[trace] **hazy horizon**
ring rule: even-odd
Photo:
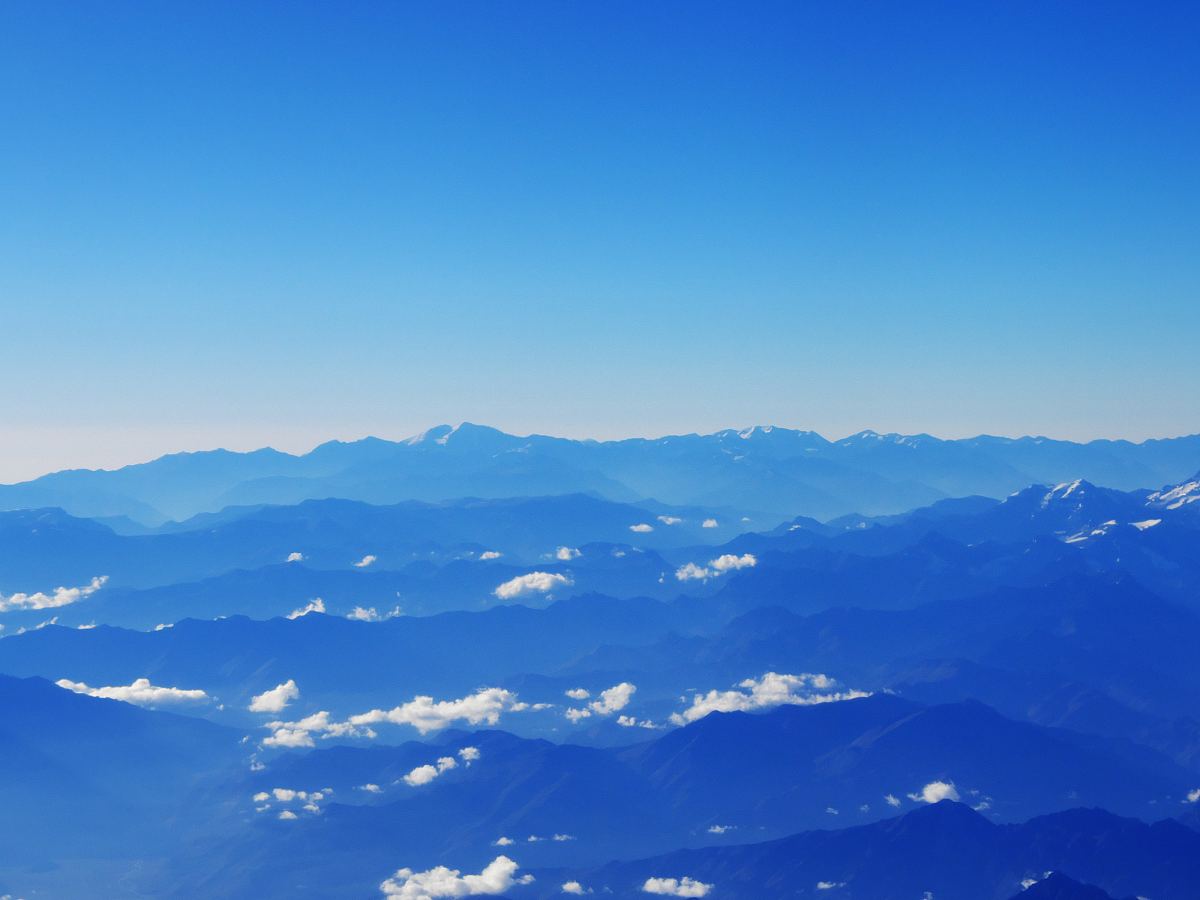
[[[308,438],[297,436],[292,441],[237,442],[218,439],[214,442],[176,446],[171,444],[149,445],[141,451],[131,445],[127,449],[119,443],[102,451],[99,456],[105,462],[54,465],[50,468],[41,468],[32,459],[26,472],[0,449],[0,484],[12,484],[67,470],[111,470],[147,463],[165,456],[186,453],[221,451],[246,453],[262,450],[274,450],[296,456],[305,455],[322,444],[334,442],[351,443],[372,438],[395,442],[407,441],[437,427],[470,424],[492,428],[514,436],[539,436],[605,442],[642,439],[649,440],[688,435],[708,435],[727,430],[736,431],[766,427],[797,431],[815,432],[827,440],[836,442],[867,431],[888,435],[914,436],[924,434],[940,440],[967,440],[979,437],[993,437],[1015,440],[1029,438],[1085,444],[1094,441],[1125,441],[1135,444],[1186,437],[1199,432],[1152,435],[1137,438],[1103,435],[1080,438],[1041,433],[1007,434],[983,431],[960,434],[939,433],[925,429],[906,430],[865,427],[847,431],[830,431],[819,428],[764,422],[747,425],[684,429],[644,434],[616,433],[607,434],[558,432],[547,429],[502,427],[486,421],[460,420],[456,423],[447,420],[401,433],[394,429],[369,431],[355,434]],[[73,457],[72,448],[66,446],[60,458],[68,460]]]

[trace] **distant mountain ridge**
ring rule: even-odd
[[[1142,441],[1102,440],[1080,443],[1036,437],[1008,438],[990,436],[945,440],[928,435],[881,434],[868,430],[833,442],[814,432],[766,426],[718,432],[608,441],[576,440],[539,435],[515,436],[483,425],[439,426],[402,442],[368,438],[352,442],[331,441],[299,456],[268,449],[242,453],[220,450],[176,454],[115,470],[68,470],[13,485],[0,485],[0,509],[56,507],[87,517],[125,517],[149,525],[236,505],[283,504],[333,497],[376,503],[588,493],[621,503],[652,499],[676,505],[717,506],[784,519],[801,514],[826,519],[851,513],[877,515],[896,513],[948,497],[976,495],[1000,498],[1031,483],[1066,484],[1080,477],[1109,488],[1154,490],[1200,472],[1200,435]]]

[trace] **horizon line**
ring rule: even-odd
[[[679,432],[656,435],[630,435],[612,438],[589,438],[569,437],[534,431],[524,434],[509,432],[497,427],[463,420],[454,425],[443,422],[403,438],[385,438],[369,433],[353,438],[332,438],[313,444],[307,450],[295,452],[280,449],[269,444],[242,450],[221,446],[169,451],[147,458],[110,467],[103,466],[91,467],[83,466],[54,469],[18,481],[0,482],[0,486],[13,486],[30,483],[57,474],[91,472],[114,472],[150,464],[167,458],[202,454],[223,453],[245,456],[268,451],[297,459],[305,457],[322,447],[334,444],[356,444],[372,440],[397,446],[417,444],[430,433],[448,428],[447,437],[466,426],[494,432],[508,437],[532,439],[539,438],[583,444],[612,444],[636,441],[655,442],[678,438],[704,438],[731,433],[747,437],[755,432],[768,433],[780,431],[801,435],[813,435],[832,446],[857,438],[875,437],[882,439],[924,438],[942,443],[964,443],[985,439],[1016,443],[1022,441],[1047,442],[1084,446],[1095,444],[1126,444],[1133,446],[1200,437],[1200,432],[1188,432],[1174,435],[1149,437],[1138,440],[1102,437],[1080,440],[1030,434],[1015,436],[981,433],[954,438],[943,437],[927,432],[879,432],[868,428],[837,438],[828,438],[817,430],[770,424],[756,424],[742,428],[728,427],[709,432]]]

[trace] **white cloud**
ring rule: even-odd
[[[718,521],[714,518],[707,518],[702,522],[702,527],[707,529],[720,527]]]
[[[638,720],[633,716],[623,715],[618,717],[617,724],[623,727],[639,727],[647,729],[657,729],[661,727],[650,720]]]
[[[389,612],[380,614],[375,607],[366,608],[359,606],[355,606],[351,612],[345,617],[351,620],[367,622],[378,622],[383,621],[403,615],[401,608],[397,605]]]
[[[757,560],[753,554],[746,553],[739,556],[732,554],[724,554],[709,562],[709,567],[720,574],[730,571],[756,566]]]
[[[1200,802],[1200,788],[1197,788],[1188,792],[1187,797],[1187,803],[1195,803]]]
[[[154,707],[208,702],[212,699],[204,690],[156,686],[145,678],[140,678],[125,686],[91,687],[85,683],[61,679],[55,682],[58,687],[94,697],[117,700],[141,706]]]
[[[491,725],[497,724],[502,713],[508,711],[519,711],[529,708],[524,704],[519,702],[516,694],[502,688],[484,688],[474,694],[463,698],[447,701],[435,701],[431,696],[417,696],[410,701],[388,710],[377,709],[349,717],[349,725],[359,726],[383,723],[412,725],[422,734],[442,729],[458,721],[465,721],[472,725],[484,723]]]
[[[686,876],[680,879],[657,877],[648,878],[644,883],[641,889],[644,893],[690,898],[697,898],[704,897],[712,890],[713,886]]]
[[[818,881],[816,885],[816,890],[831,890],[844,887],[846,883],[844,882]]]
[[[362,791],[369,793],[382,793],[382,789],[378,784],[372,783],[367,783],[357,787],[356,789]]]
[[[296,551],[289,553],[286,560],[288,563],[304,561],[305,557],[303,553]]]
[[[561,886],[561,892],[565,894],[576,895],[582,895],[592,893],[592,889],[586,889],[577,881],[568,881]]]
[[[661,523],[668,526],[678,525],[682,523],[683,519],[678,517],[667,515],[658,515],[657,520]]]
[[[438,758],[436,765],[425,765],[417,767],[404,776],[403,780],[411,786],[421,786],[431,782],[445,772],[457,768],[457,762],[452,756]]]
[[[482,561],[492,560],[501,558],[504,555],[500,552],[490,550],[482,552],[478,558]]]
[[[492,843],[496,846],[512,846],[515,842],[514,840],[506,836],[502,836]]]
[[[702,567],[693,562],[689,562],[675,570],[675,578],[680,581],[698,580],[705,581],[709,578],[713,577],[714,573],[706,567]]]
[[[317,597],[306,605],[289,613],[286,618],[290,620],[294,620],[312,613],[324,614],[326,609],[323,598]]]
[[[108,579],[107,575],[93,577],[87,585],[75,587],[57,587],[51,593],[37,592],[31,594],[19,592],[5,596],[0,593],[0,613],[16,610],[57,608],[70,605],[89,597],[104,586]]]
[[[589,704],[591,710],[599,715],[610,715],[623,709],[627,706],[637,689],[633,683],[623,682],[601,692],[598,699]]]
[[[256,804],[255,811],[259,813],[266,812],[271,809],[272,802],[286,806],[295,803],[301,804],[301,810],[314,815],[320,814],[321,810],[319,805],[331,791],[328,787],[322,791],[307,791],[288,788],[275,787],[269,792],[261,791],[253,795],[252,801]],[[278,819],[289,820],[299,818],[294,811],[285,809],[278,815]]]
[[[385,896],[408,900],[436,900],[468,896],[501,894],[515,885],[529,883],[534,879],[528,875],[516,877],[519,865],[504,855],[497,857],[478,874],[462,875],[460,871],[441,866],[426,871],[416,872],[407,868],[401,869],[379,886]]]
[[[675,573],[676,579],[681,581],[696,580],[706,580],[724,575],[728,572],[755,566],[758,562],[754,554],[746,553],[740,556],[732,554],[724,554],[708,562],[707,566],[700,566],[692,561],[678,568]]]
[[[672,714],[671,720],[674,724],[683,725],[697,720],[713,712],[750,711],[785,705],[812,705],[869,696],[869,692],[854,690],[837,690],[837,682],[823,674],[803,673],[798,675],[769,672],[758,679],[747,679],[739,683],[740,690],[721,691],[715,690],[693,696],[691,705],[681,713]]]
[[[322,710],[300,720],[287,722],[275,721],[267,723],[265,727],[272,730],[272,734],[262,741],[263,746],[281,748],[314,747],[313,734],[319,734],[323,737],[357,737],[374,738],[377,734],[368,727],[357,726],[347,722],[333,722],[328,711]]]
[[[583,688],[576,688],[565,691],[565,695],[569,698],[575,700],[583,700],[588,699],[590,695],[589,691]]]
[[[636,533],[646,533],[653,532],[654,530],[653,526],[647,523],[641,523],[629,526],[629,531]]]
[[[458,755],[468,766],[481,758],[481,753],[477,747],[469,746],[461,748],[458,752]]]
[[[711,834],[722,835],[732,830],[735,830],[737,826],[714,824],[707,829],[707,832]]]
[[[351,564],[355,567],[360,568],[368,567],[376,561],[377,557],[372,554],[367,554],[358,561]]]
[[[889,793],[884,798],[888,805],[894,807],[899,807],[901,804],[901,800],[894,795]]]
[[[582,555],[580,549],[565,546],[561,546],[556,549],[555,558],[561,561],[569,561],[578,558]]]
[[[566,719],[576,724],[583,719],[589,718],[594,714],[600,716],[609,716],[625,708],[637,689],[635,685],[627,682],[623,682],[601,692],[598,698],[589,704],[587,708],[568,708],[565,712]],[[582,699],[588,696],[587,692],[577,688],[575,692],[570,691],[566,694],[571,697],[573,693],[582,692]]]
[[[275,721],[265,724],[273,733],[262,741],[263,746],[281,748],[313,747],[315,734],[323,738],[346,737],[374,739],[377,735],[371,725],[383,723],[412,725],[422,734],[442,729],[458,721],[465,721],[473,725],[483,724],[496,725],[503,712],[517,712],[535,708],[519,701],[515,693],[500,688],[485,688],[472,695],[455,700],[437,701],[428,696],[417,696],[410,701],[388,710],[376,709],[352,716],[346,721],[333,721],[328,712],[323,710],[298,721]],[[477,748],[464,748],[459,754],[467,762],[477,759]]]
[[[493,592],[494,596],[503,600],[513,599],[535,593],[547,593],[560,587],[567,587],[573,584],[570,578],[561,574],[537,571],[515,577],[498,586]]]
[[[292,701],[300,698],[300,692],[295,681],[291,679],[263,693],[254,696],[248,708],[252,712],[272,713],[276,714],[280,712]]]
[[[959,801],[960,796],[953,782],[946,782],[938,780],[925,784],[919,792],[908,794],[909,799],[932,804],[945,800]]]

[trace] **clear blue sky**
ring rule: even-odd
[[[979,432],[1141,437],[1200,431],[1200,11],[1188,3],[423,3],[9,2],[0,11],[0,430],[0,481],[67,465],[107,465],[201,445],[305,447],[328,437],[401,436],[448,419],[579,436],[654,434],[770,422],[840,435],[866,427],[957,436]]]

